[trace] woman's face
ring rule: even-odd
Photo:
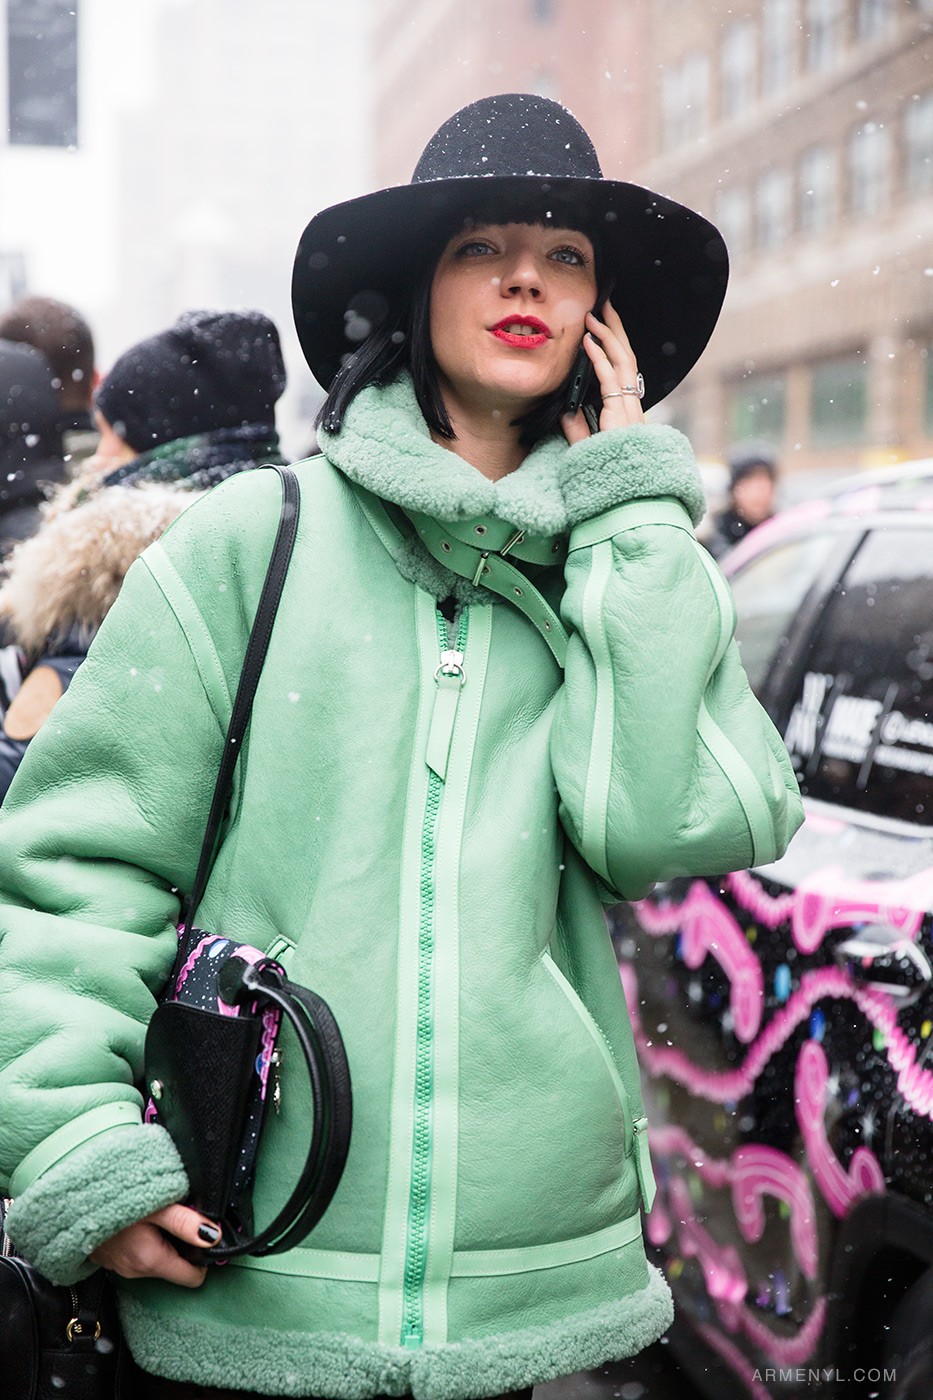
[[[465,230],[450,240],[440,258],[431,287],[430,330],[442,394],[471,409],[515,412],[558,389],[569,374],[584,333],[584,317],[594,307],[596,281],[593,245],[586,235],[574,230],[512,223],[479,225]]]

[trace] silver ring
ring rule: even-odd
[[[611,397],[618,397],[624,395],[632,395],[636,396],[640,399],[644,397],[645,393],[645,383],[642,375],[639,371],[636,376],[636,381],[634,385],[621,386],[620,391],[614,391],[601,396],[604,400]]]

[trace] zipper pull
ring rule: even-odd
[[[427,742],[425,758],[427,765],[441,780],[445,780],[452,736],[461,690],[465,680],[463,666],[464,654],[452,648],[441,652],[440,663],[434,673],[436,692]]]
[[[635,1147],[635,1164],[645,1213],[650,1213],[656,1194],[656,1185],[651,1162],[647,1132],[648,1121],[645,1116],[634,1121]]]

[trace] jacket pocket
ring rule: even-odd
[[[650,1212],[656,1193],[656,1187],[648,1149],[647,1120],[644,1116],[633,1118],[628,1093],[609,1044],[592,1015],[572,985],[560,970],[551,955],[546,950],[541,957],[541,961],[588,1032],[603,1059],[622,1109],[624,1123],[626,1156],[634,1155],[634,1162],[644,1209]]]
[[[541,957],[541,961],[586,1029],[599,1051],[611,1080],[622,1109],[625,1127],[625,1151],[627,1156],[631,1154],[634,1144],[634,1122],[631,1111],[628,1093],[608,1043],[592,1015],[572,985],[560,970],[549,952],[545,951]]]

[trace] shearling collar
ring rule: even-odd
[[[550,436],[535,446],[518,469],[496,483],[489,480],[462,458],[433,442],[418,406],[410,376],[406,374],[386,387],[370,386],[358,394],[348,409],[342,430],[337,435],[320,430],[321,445],[328,459],[352,480],[383,499],[443,521],[456,521],[491,515],[535,535],[566,533],[570,524],[559,480],[559,470],[567,455],[568,443],[560,436]]]

